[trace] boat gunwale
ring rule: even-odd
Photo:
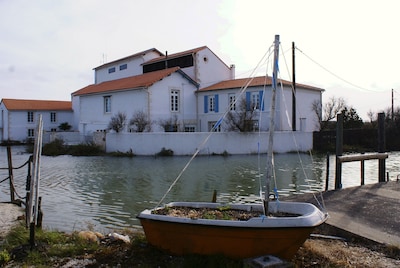
[[[183,217],[178,217],[166,215],[152,214],[152,211],[168,207],[179,207],[206,208],[217,209],[223,207],[223,208],[236,209],[246,211],[259,211],[262,213],[262,204],[227,204],[217,203],[195,202],[172,202],[163,207],[159,207],[154,209],[147,209],[141,212],[137,217],[139,219],[145,219],[163,222],[202,225],[226,227],[253,228],[288,228],[311,227],[315,227],[325,222],[328,216],[312,204],[299,202],[270,202],[271,207],[279,207],[279,212],[284,212],[300,214],[299,216],[268,217],[261,215],[258,217],[254,217],[246,221],[234,220],[212,219],[191,218]],[[305,212],[293,211],[293,207],[299,207],[306,208]],[[257,210],[250,210],[247,208],[257,208]],[[287,210],[281,209],[286,206]]]

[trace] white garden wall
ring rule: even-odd
[[[204,155],[211,154],[221,154],[225,152],[229,154],[254,154],[258,152],[258,146],[261,153],[266,153],[268,144],[268,133],[264,132],[259,135],[258,133],[213,133],[209,139],[205,142],[210,133],[202,133],[196,132],[194,133],[177,132],[173,133],[107,133],[106,138],[106,152],[127,152],[131,150],[136,155],[152,155],[156,154],[162,150],[162,148],[171,149],[175,155],[192,155],[200,147],[200,154]],[[312,132],[295,132],[289,131],[281,132],[277,131],[274,137],[274,151],[278,153],[283,153],[295,151],[299,151],[304,152],[312,149]]]

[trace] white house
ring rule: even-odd
[[[167,125],[178,128],[173,131],[196,131],[197,125],[196,102],[197,104],[195,92],[198,90],[198,85],[178,67],[173,67],[130,77],[90,85],[72,93],[74,107],[78,107],[79,111],[79,131],[86,136],[90,135],[94,132],[106,130],[112,117],[119,113],[124,113],[127,117],[128,121],[136,114],[140,112],[145,114],[147,119],[152,122],[151,130],[157,132],[167,130],[161,127]],[[129,126],[125,127],[124,131],[129,131]]]
[[[53,132],[57,131],[60,124],[67,123],[72,126],[73,120],[72,101],[34,100],[14,99],[2,99],[0,106],[1,113],[0,124],[0,141],[16,141],[25,142],[30,139],[34,138],[35,130],[37,123],[37,119],[40,113],[42,115],[43,125],[43,130],[49,132]]]
[[[165,131],[165,122],[171,122],[171,131],[198,131],[197,104],[197,97],[195,93],[201,86],[210,85],[220,81],[234,78],[234,66],[229,67],[207,47],[204,46],[182,52],[169,55],[162,55],[158,50],[152,49],[137,53],[131,56],[114,61],[95,68],[95,83],[72,93],[72,100],[75,119],[75,125],[83,135],[89,136],[94,132],[106,130],[111,118],[119,112],[125,113],[129,120],[135,113],[143,112],[152,123],[152,132]],[[124,129],[129,132],[129,125]]]
[[[269,131],[270,110],[272,93],[272,81],[271,77],[260,76],[260,77],[228,80],[217,83],[208,87],[202,88],[197,92],[198,98],[198,115],[200,127],[198,131],[210,131],[218,122],[218,127],[215,131],[222,132],[229,131],[229,128],[226,116],[221,122],[220,120],[226,112],[237,114],[245,112],[249,113],[252,109],[253,115],[251,124],[253,130]],[[323,89],[296,83],[296,130],[307,132],[316,131],[318,119],[315,113],[312,109],[312,104],[315,100],[321,102]],[[276,99],[275,130],[280,131],[288,131],[293,130],[292,125],[292,83],[284,80],[278,80],[278,85]],[[245,109],[240,110],[241,100],[245,102]],[[243,88],[248,85],[246,89]]]
[[[244,111],[252,114],[252,118],[244,120],[248,131],[267,131],[269,126],[271,91],[271,77],[257,77],[250,79],[235,79],[235,65],[228,66],[206,46],[173,54],[163,53],[153,48],[102,65],[94,68],[94,83],[71,93],[72,102],[12,100],[4,99],[1,104],[2,115],[1,120],[1,140],[24,140],[33,137],[35,117],[41,112],[45,118],[45,131],[55,131],[60,123],[67,122],[80,133],[80,140],[86,140],[98,132],[107,132],[111,119],[119,113],[126,114],[127,120],[121,132],[128,135],[123,139],[121,134],[113,142],[107,137],[107,143],[116,148],[122,143],[135,142],[134,147],[138,148],[138,140],[134,141],[130,132],[136,132],[135,125],[130,125],[130,119],[139,114],[150,122],[147,132],[153,132],[149,140],[154,140],[155,135],[161,135],[165,132],[209,132],[214,126],[218,132],[238,132],[229,126],[228,112],[235,116]],[[296,132],[310,133],[316,129],[317,117],[311,106],[315,102],[321,103],[323,89],[296,83],[296,110],[295,114]],[[279,80],[277,93],[275,122],[276,130],[282,133],[292,131],[292,85],[290,81]],[[169,133],[162,143],[168,143],[175,136]],[[152,150],[159,150],[161,143],[154,145]],[[309,136],[307,133],[307,145],[303,148],[309,148]],[[247,84],[246,90],[241,89]]]

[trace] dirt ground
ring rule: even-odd
[[[305,242],[292,261],[295,267],[384,267],[400,267],[400,248],[395,246],[387,246],[373,242],[333,228],[327,225],[322,225],[324,226],[316,230],[316,234]],[[119,245],[115,250],[109,249],[110,255],[104,254],[105,250],[101,250],[96,254],[92,254],[89,256],[71,256],[65,260],[58,260],[57,267],[108,267],[107,264],[112,265],[116,263],[120,263],[120,267],[172,267],[164,262],[175,263],[174,258],[179,264],[182,257],[176,257],[170,256],[166,253],[156,251],[150,246],[141,244],[137,245],[132,244],[123,246]],[[0,238],[4,238],[7,233],[18,221],[23,212],[15,205],[2,203],[0,206]],[[20,263],[11,262],[5,267],[19,267]],[[137,257],[137,261],[133,259]],[[133,265],[137,263],[140,265]],[[155,251],[157,256],[154,255]]]
[[[19,220],[18,219],[24,215],[24,210],[20,207],[14,204],[8,203],[0,203],[0,238],[5,236],[11,229],[11,228],[17,224],[18,224]]]
[[[393,267],[400,267],[400,254],[399,249],[369,244],[370,243],[348,242],[340,240],[326,239],[308,239],[299,250],[295,258],[295,263],[297,267],[369,267],[373,268],[378,267],[386,268]]]

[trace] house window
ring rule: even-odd
[[[259,110],[260,106],[260,97],[258,93],[259,92],[252,92],[251,97],[251,102],[252,106],[251,108],[255,110]]]
[[[210,112],[215,111],[215,96],[209,96],[208,101],[209,99],[209,110]]]
[[[218,94],[214,94],[216,95],[208,95],[204,96],[204,113],[213,112],[218,112],[219,108],[218,99]]]
[[[56,116],[56,112],[51,112],[50,115],[50,122],[52,123],[56,123],[57,122],[56,118],[57,120]]]
[[[246,92],[246,109],[247,111],[254,110],[264,110],[263,99],[263,91],[258,91],[260,92]]]
[[[51,128],[51,132],[56,132],[58,130],[55,128]]]
[[[231,111],[235,111],[236,109],[236,95],[234,94],[229,94],[229,108]]]
[[[27,114],[27,122],[31,123],[34,122],[34,113],[30,111],[28,111]]]
[[[105,96],[104,99],[104,113],[111,113],[111,96]]]
[[[33,138],[34,136],[34,129],[28,129],[28,138]]]
[[[113,67],[108,69],[108,73],[114,73],[116,71],[115,68],[116,67]]]
[[[193,125],[185,125],[184,130],[184,132],[195,132],[196,127]]]
[[[170,108],[171,112],[179,112],[179,90],[171,90],[170,99]]]
[[[212,131],[217,132],[221,132],[221,124],[218,124],[216,127],[217,121],[209,121],[208,124],[208,131],[210,132]]]
[[[119,70],[123,70],[127,69],[127,64],[124,64],[119,66]]]

